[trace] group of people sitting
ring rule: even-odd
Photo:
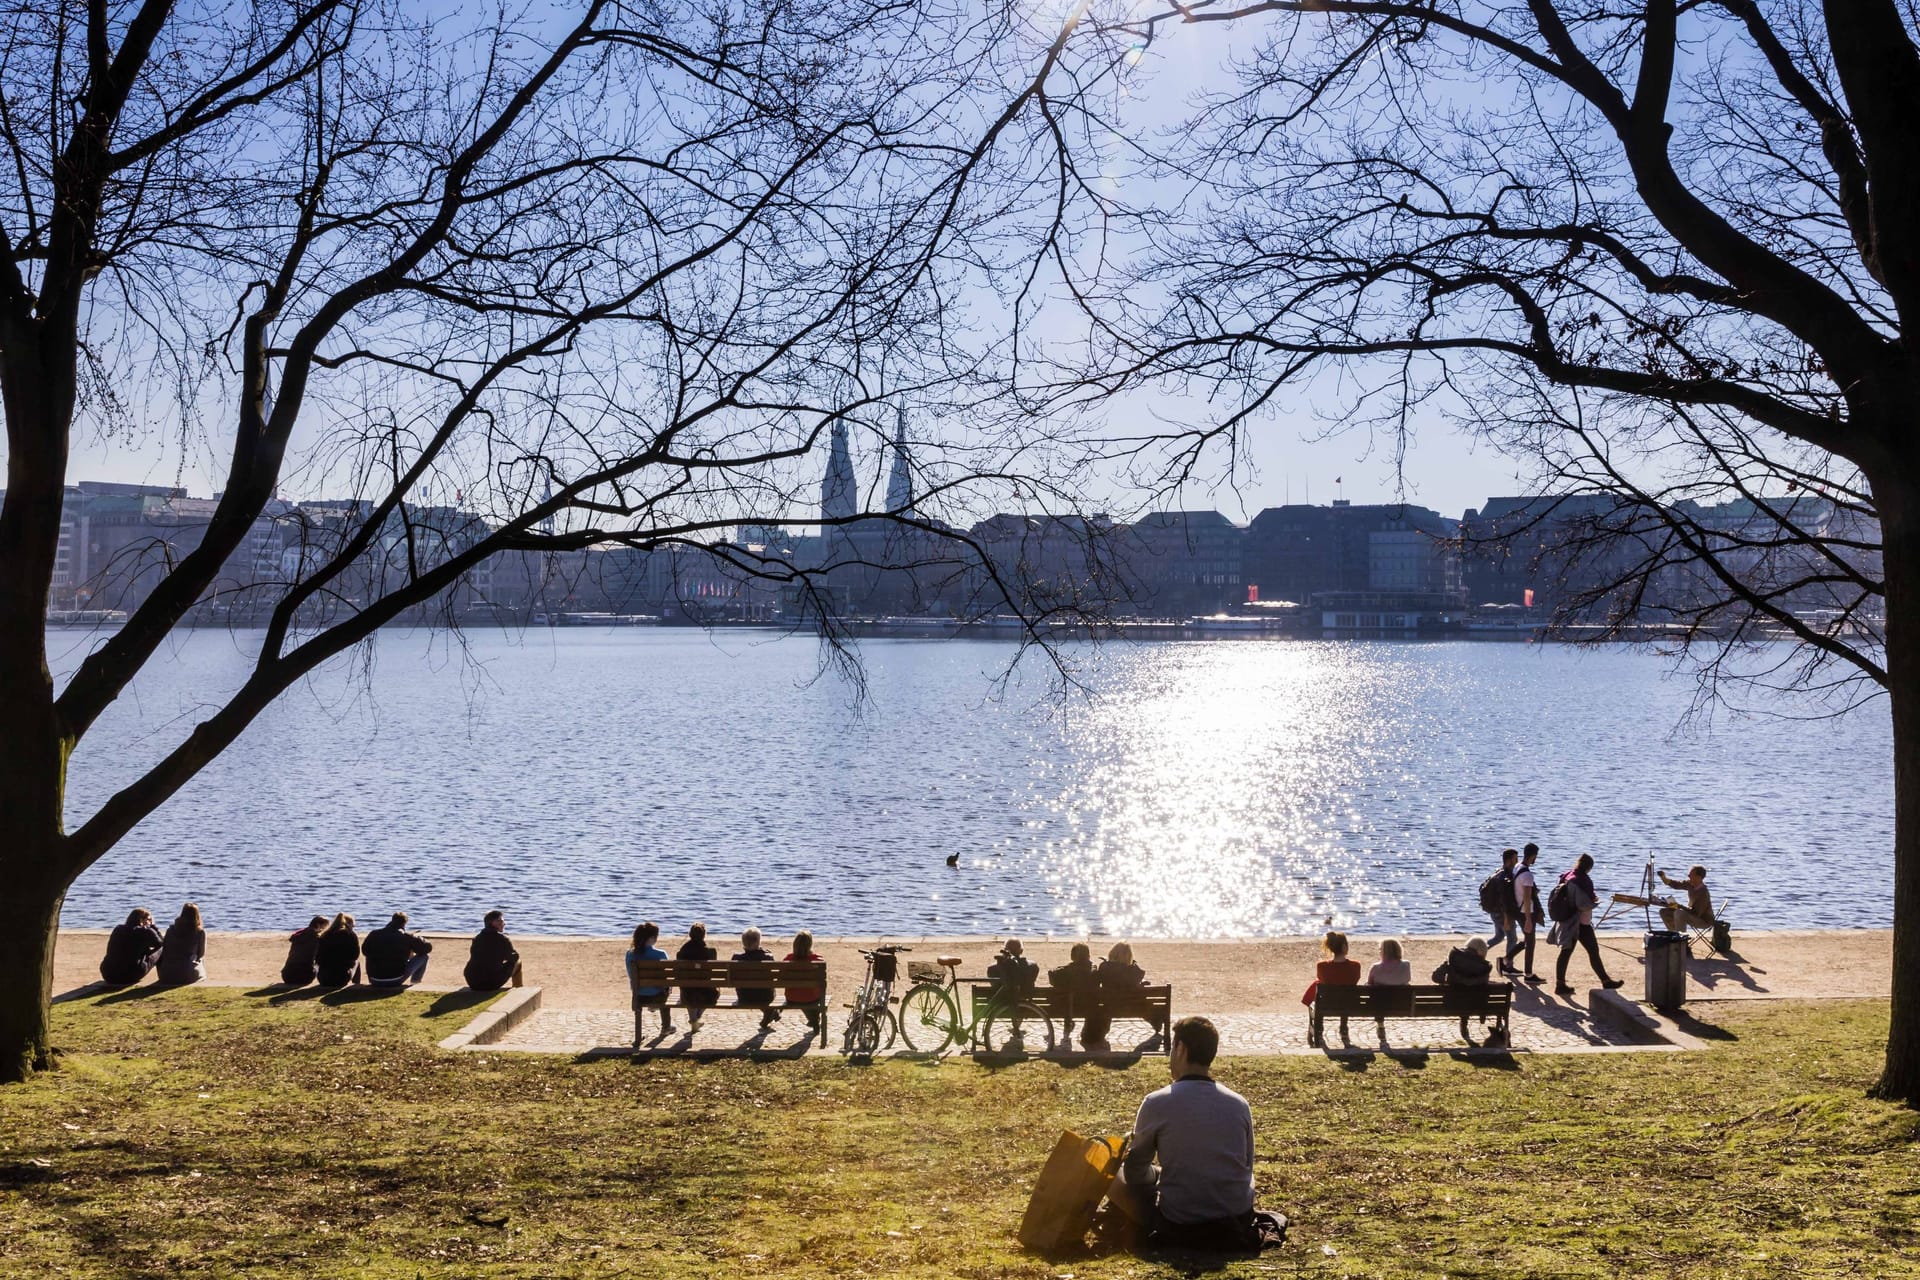
[[[201,981],[205,976],[206,934],[198,905],[188,901],[163,935],[148,908],[135,908],[123,923],[112,930],[99,970],[103,981],[114,986],[130,986],[142,981],[151,973],[157,973],[157,981],[164,985],[183,985]]]
[[[1105,1052],[1113,1020],[1108,1008],[1108,997],[1149,985],[1147,976],[1135,959],[1130,942],[1114,942],[1105,958],[1095,965],[1088,944],[1076,943],[1070,947],[1068,964],[1047,971],[1048,986],[1071,996],[1066,1008],[1080,1013],[1080,1040],[1084,1050]],[[1037,984],[1038,965],[1024,956],[1024,944],[1019,938],[1010,938],[987,971],[989,981],[1008,990],[1018,998],[1029,994]],[[1074,1021],[1070,1013],[1063,1021],[1062,1047],[1071,1044]],[[1166,1028],[1153,1026],[1155,1036],[1164,1035]]]
[[[1350,956],[1350,939],[1341,931],[1328,931],[1323,938],[1322,959],[1317,963],[1315,979],[1301,998],[1304,1004],[1312,1007],[1321,986],[1362,985],[1362,964]],[[1493,964],[1488,960],[1489,945],[1481,938],[1473,937],[1452,948],[1444,961],[1431,972],[1431,982],[1440,985],[1469,986],[1486,985],[1493,978]],[[1413,981],[1412,963],[1405,958],[1403,944],[1395,938],[1380,940],[1377,960],[1366,971],[1363,984],[1376,987],[1409,986]],[[1459,1019],[1461,1037],[1473,1046],[1466,1014]],[[1339,1030],[1344,1041],[1349,1035],[1348,1018],[1340,1017]],[[1498,1047],[1501,1042],[1497,1031],[1483,1042],[1489,1047]],[[1385,1040],[1384,1019],[1376,1019],[1378,1035]]]
[[[364,939],[356,932],[354,916],[343,912],[330,917],[316,914],[306,926],[291,935],[280,977],[283,984],[294,989],[315,983],[326,989],[366,983],[375,987],[398,988],[423,981],[434,944],[408,928],[409,916],[396,911],[385,926],[369,931]],[[137,908],[111,932],[100,972],[103,981],[116,986],[135,985],[155,971],[161,984],[187,984],[205,979],[206,935],[198,907],[189,901],[163,936],[146,908]],[[524,983],[520,957],[506,931],[502,911],[487,912],[481,931],[473,938],[464,976],[467,986],[478,991],[494,991]]]
[[[667,953],[658,946],[660,928],[654,921],[644,921],[635,928],[625,960],[635,1019],[634,1046],[640,1048],[643,1037],[642,1023],[645,1010],[658,1009],[662,1036],[672,1033],[671,989],[652,984],[636,973],[636,962],[669,960]],[[825,1035],[822,1010],[817,1006],[824,992],[817,987],[786,987],[786,1002],[801,1006],[811,1035]],[[688,1012],[690,1033],[699,1032],[706,1012],[720,1001],[720,992],[716,987],[681,987],[682,1001]],[[718,950],[708,942],[704,922],[690,924],[687,937],[672,958],[682,961],[709,962],[718,960]],[[763,1030],[780,1020],[782,1009],[773,1006],[777,991],[772,988],[738,988],[735,994],[740,1005],[763,1008],[760,1025]],[[730,955],[733,962],[776,963],[776,957],[763,946],[763,936],[759,928],[747,928],[740,936],[740,950]],[[820,963],[823,958],[813,952],[813,936],[807,931],[796,932],[784,963]]]

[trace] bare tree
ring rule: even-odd
[[[1402,438],[1416,421],[1453,414],[1539,460],[1547,480],[1620,500],[1619,528],[1645,546],[1637,590],[1687,577],[1696,592],[1677,633],[1715,639],[1781,633],[1805,645],[1814,682],[1843,674],[1891,696],[1896,792],[1892,1030],[1880,1094],[1920,1102],[1920,644],[1920,461],[1911,439],[1920,411],[1920,363],[1905,327],[1920,304],[1920,173],[1911,121],[1920,118],[1920,11],[1903,0],[1689,0],[1580,5],[1543,0],[1174,0],[1083,25],[1066,61],[1074,82],[1034,104],[1049,124],[1062,213],[1048,218],[1046,259],[1087,324],[1084,350],[1031,372],[1028,391],[1043,403],[1098,402],[1150,386],[1210,395],[1225,408],[1208,420],[1140,444],[1177,472],[1238,434],[1292,384],[1338,394],[1340,416]],[[1232,75],[1170,129],[1127,114],[1164,49],[1218,60],[1223,29],[1232,30]],[[1709,528],[1688,515],[1679,498],[1759,504],[1744,528]],[[1811,526],[1809,503],[1851,518]]]
[[[288,686],[397,618],[415,615],[502,551],[540,555],[614,544],[648,548],[720,542],[738,523],[810,512],[824,438],[839,421],[875,419],[899,392],[958,396],[985,349],[953,316],[953,299],[998,266],[988,225],[1024,199],[989,182],[996,142],[1025,99],[1017,74],[1058,54],[1012,38],[994,6],[903,6],[880,0],[642,4],[584,0],[562,13],[421,19],[404,0],[130,0],[0,4],[0,382],[7,428],[7,481],[0,527],[0,972],[0,1079],[18,1079],[49,1064],[48,1003],[59,910],[70,883],[223,750]],[[199,537],[62,686],[48,674],[44,622],[73,438],[155,425],[223,453],[224,485]],[[63,810],[73,749],[196,604],[226,585],[221,570],[264,517],[293,523],[280,578],[246,583],[267,617],[249,675],[152,766],[69,830]],[[1056,492],[1033,428],[1005,418],[920,445],[927,510],[1030,484]],[[275,497],[285,487],[348,501],[290,511]],[[804,571],[733,556],[746,571],[811,580]],[[882,510],[934,534],[948,526]]]

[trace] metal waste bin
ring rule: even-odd
[[[1644,936],[1646,985],[1645,1000],[1656,1008],[1668,1009],[1680,1007],[1686,999],[1686,937],[1682,933],[1655,929]]]

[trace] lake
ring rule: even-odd
[[[282,698],[236,745],[74,885],[64,917],[69,925],[111,925],[139,904],[165,919],[192,897],[215,929],[294,929],[313,913],[348,910],[366,922],[406,908],[419,928],[465,930],[498,905],[518,932],[619,933],[650,917],[674,934],[695,918],[729,934],[746,925],[834,934],[988,933],[1249,936],[1311,933],[1327,921],[1366,932],[1485,927],[1475,898],[1501,847],[1536,840],[1554,873],[1591,851],[1602,893],[1635,888],[1650,851],[1677,875],[1699,860],[1740,928],[1882,926],[1891,922],[1892,746],[1884,701],[1827,720],[1716,713],[1710,725],[1687,722],[1696,686],[1652,653],[1523,644],[1265,641],[1076,645],[1065,651],[1081,688],[1063,694],[1037,654],[1006,675],[1014,647],[987,641],[863,641],[865,693],[822,665],[815,641],[765,632],[635,628],[391,633]],[[243,673],[254,634],[199,630],[171,643],[80,746],[71,765],[70,826],[178,740]],[[56,672],[71,671],[92,638],[52,632]]]

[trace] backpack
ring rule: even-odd
[[[1571,891],[1573,882],[1570,878],[1561,880],[1551,892],[1547,904],[1548,918],[1557,923],[1565,923],[1574,919],[1578,914]]]
[[[1483,881],[1479,890],[1479,902],[1481,910],[1491,916],[1503,916],[1512,914],[1514,909],[1513,886],[1513,872],[1503,868]]]

